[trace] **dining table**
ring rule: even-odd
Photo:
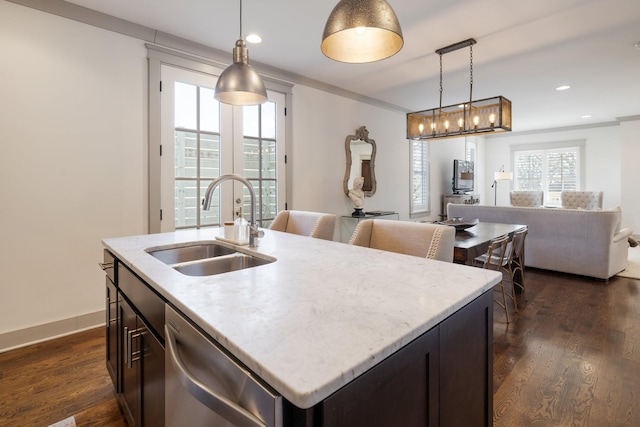
[[[463,230],[456,230],[454,245],[454,262],[464,264],[472,264],[473,260],[487,251],[491,240],[504,235],[508,235],[512,237],[514,232],[526,226],[521,224],[512,224],[483,222],[479,222],[475,225]]]

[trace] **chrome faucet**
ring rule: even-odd
[[[202,206],[204,210],[209,210],[213,193],[216,187],[221,183],[227,180],[236,180],[244,184],[249,189],[251,200],[251,219],[249,227],[250,228],[249,235],[249,246],[256,249],[257,245],[256,238],[262,238],[264,235],[264,231],[258,229],[255,218],[256,216],[256,202],[255,191],[251,183],[245,178],[237,174],[224,174],[215,179],[209,184],[202,202]]]

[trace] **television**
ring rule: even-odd
[[[474,191],[474,164],[472,161],[460,160],[454,160],[453,170],[452,191],[455,194],[465,194]]]

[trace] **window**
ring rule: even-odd
[[[430,196],[429,187],[429,157],[428,142],[424,141],[411,141],[411,148],[410,152],[411,157],[410,161],[411,169],[411,199],[410,214],[415,214],[428,213],[430,208],[429,201]]]
[[[519,190],[543,190],[545,198],[544,203],[550,206],[561,206],[560,193],[565,190],[579,191],[581,187],[581,154],[582,148],[579,144],[575,146],[558,146],[541,149],[518,150],[513,152],[514,172],[514,189]]]

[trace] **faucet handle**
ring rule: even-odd
[[[251,232],[255,238],[256,237],[259,238],[263,238],[265,233],[264,232],[261,228],[260,230],[257,226],[250,226],[251,230]]]

